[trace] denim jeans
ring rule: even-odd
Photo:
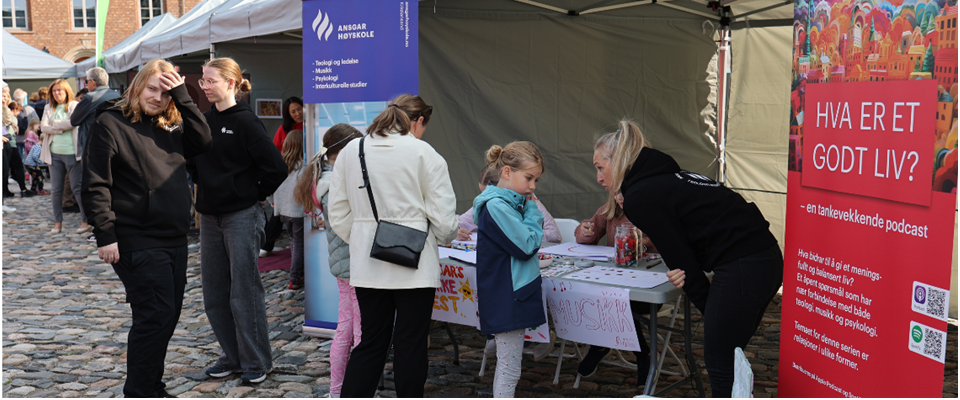
[[[80,197],[82,173],[81,163],[76,161],[76,157],[72,154],[51,154],[51,163],[50,167],[51,179],[51,198],[53,209],[53,216],[54,222],[62,222],[63,219],[62,202],[64,187],[64,176],[68,174],[72,191],[80,210],[81,216],[80,221],[87,221]]]
[[[291,243],[290,247],[291,253],[291,266],[289,274],[290,282],[298,282],[302,284],[304,277],[304,217],[292,217],[280,216],[280,219],[290,236]]]
[[[704,318],[704,359],[709,376],[713,397],[730,397],[734,378],[734,352],[736,347],[745,348],[757,329],[768,305],[776,294],[783,281],[783,258],[778,246],[773,246],[766,250],[722,264],[714,268],[714,277],[710,286]]]
[[[221,215],[202,215],[200,231],[201,241],[201,265],[203,294],[206,313],[222,350],[218,365],[230,369],[241,369],[245,372],[268,372],[272,367],[272,356],[268,333],[264,291],[258,267],[258,253],[264,238],[265,215],[260,205],[256,204],[245,209]]]

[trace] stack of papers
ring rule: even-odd
[[[473,251],[467,251],[455,249],[444,247],[439,247],[439,256],[441,259],[448,258],[461,261],[472,264],[476,264],[477,252]]]
[[[615,248],[607,246],[600,246],[580,244],[574,242],[570,242],[541,249],[540,253],[560,256],[564,257],[579,258],[597,261],[608,261],[614,259],[615,255]]]

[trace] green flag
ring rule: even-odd
[[[102,56],[103,46],[103,41],[105,28],[109,6],[110,0],[97,0],[96,29],[96,58],[97,62],[96,65],[100,67],[104,67],[104,61]]]

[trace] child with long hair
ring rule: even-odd
[[[330,271],[337,279],[339,290],[339,307],[337,328],[330,351],[331,374],[330,391],[331,398],[339,398],[341,391],[344,375],[351,351],[361,340],[360,312],[356,297],[356,290],[349,282],[349,266],[350,262],[349,247],[332,229],[327,229]],[[342,123],[332,126],[323,136],[323,148],[306,167],[295,189],[296,200],[307,212],[313,214],[319,209],[326,214],[329,187],[333,166],[340,152],[351,140],[359,138],[363,135],[355,127]]]
[[[281,154],[287,166],[288,175],[274,194],[274,215],[279,217],[291,238],[291,265],[289,276],[288,289],[295,290],[302,289],[304,280],[303,221],[305,216],[304,209],[295,202],[295,188],[303,170],[303,135],[301,130],[293,130],[288,134],[283,143]]]
[[[489,185],[474,201],[474,219],[478,226],[477,292],[484,294],[478,300],[481,333],[495,336],[498,360],[494,382],[494,397],[513,397],[519,377],[525,329],[546,323],[543,307],[541,280],[537,255],[543,236],[543,216],[532,197],[537,182],[544,171],[543,157],[535,144],[528,142],[513,142],[502,148],[494,144],[486,153],[487,166],[499,172],[499,180],[496,185]]]
[[[29,154],[30,150],[31,150],[33,145],[40,143],[40,120],[35,118],[29,121],[27,129],[25,135],[24,145],[26,154]]]

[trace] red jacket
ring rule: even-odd
[[[284,130],[282,124],[278,129],[273,139],[273,142],[278,149],[282,152],[282,146],[285,139],[288,133]],[[292,130],[301,130],[302,132],[303,127],[302,123],[296,123],[292,126]]]

